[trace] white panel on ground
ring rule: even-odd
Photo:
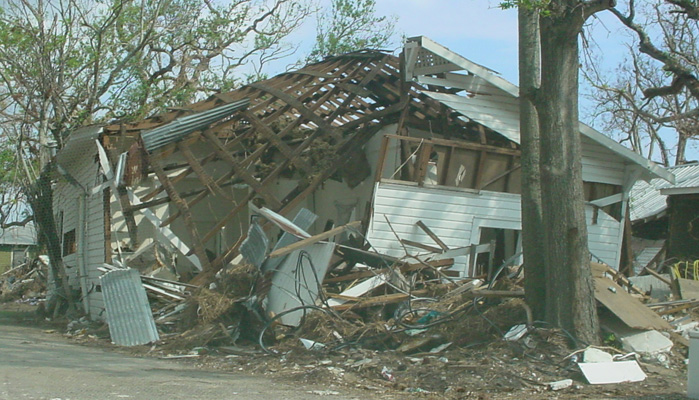
[[[304,305],[315,305],[320,292],[322,283],[335,247],[335,243],[316,243],[302,249],[292,252],[276,270],[272,278],[272,286],[268,295],[268,301],[266,310],[268,314],[277,315],[287,310]],[[284,315],[280,317],[281,323],[292,326],[298,326],[302,317],[311,310],[298,310]]]

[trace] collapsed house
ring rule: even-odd
[[[478,253],[487,250],[491,262],[521,262],[520,163],[518,89],[494,72],[468,60],[423,36],[409,39],[400,57],[377,51],[360,51],[335,57],[181,108],[137,122],[122,122],[84,128],[72,133],[56,157],[60,175],[54,191],[54,211],[70,284],[81,291],[84,309],[93,319],[102,317],[105,307],[100,277],[114,265],[125,265],[164,279],[202,283],[238,256],[245,239],[254,232],[266,231],[269,238],[285,232],[257,217],[261,214],[286,216],[310,235],[361,220],[361,228],[344,232],[340,238],[394,257],[427,252],[453,260],[450,276],[469,277],[486,273]],[[673,179],[671,174],[591,128],[580,123],[589,246],[594,259],[619,268],[630,187],[639,179]],[[324,246],[312,254],[327,263],[334,246]]]

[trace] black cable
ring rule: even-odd
[[[312,309],[318,310],[323,312],[329,315],[333,315],[329,311],[318,306],[312,305],[303,305],[301,306],[295,307],[281,312],[277,314],[268,321],[267,322],[261,331],[258,338],[258,343],[263,351],[269,354],[276,354],[276,352],[270,351],[264,344],[263,337],[266,330],[270,327],[273,322],[285,315],[299,310]]]

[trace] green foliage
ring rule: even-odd
[[[377,16],[375,12],[376,0],[333,0],[330,9],[319,15],[316,38],[316,42],[306,61],[311,62],[319,61],[327,57],[367,48],[378,49],[393,45],[395,41],[395,17]]]

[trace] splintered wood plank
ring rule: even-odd
[[[376,170],[374,181],[379,182],[382,177],[388,148],[389,140],[385,135],[382,139],[381,145],[379,151],[379,155]]]
[[[423,221],[420,220],[416,222],[416,225],[426,233],[434,242],[440,246],[442,250],[447,251],[445,250],[449,250],[448,246],[428,227],[425,225]]]
[[[269,254],[270,259],[283,256],[301,248],[305,247],[318,242],[332,237],[343,232],[348,229],[353,228],[355,229],[360,227],[361,223],[360,221],[355,221],[316,235],[306,238],[276,250]]]
[[[311,166],[301,158],[297,156],[295,156],[293,150],[279,138],[275,132],[267,125],[266,125],[252,113],[246,112],[243,114],[259,133],[260,133],[271,142],[272,146],[276,147],[284,156],[300,169],[304,171],[308,174],[312,174],[313,170]]]
[[[453,265],[455,259],[451,258],[446,259],[429,261],[424,263],[419,263],[403,264],[398,267],[401,272],[411,272],[431,268],[435,268]],[[380,269],[373,269],[325,279],[322,283],[334,283],[364,278],[390,272],[392,268],[384,268]]]
[[[273,196],[266,191],[262,184],[241,166],[241,165],[231,154],[226,151],[225,147],[216,136],[208,132],[204,132],[204,136],[213,146],[214,151],[219,155],[219,157],[231,164],[234,170],[236,175],[242,179],[246,183],[266,201],[268,205],[274,208],[280,207],[281,203]]]
[[[332,309],[339,311],[351,310],[383,305],[398,303],[406,300],[413,296],[420,296],[427,294],[427,290],[423,289],[411,291],[411,294],[398,293],[378,296],[367,298],[357,298],[358,302],[354,303],[348,303],[332,306]]]
[[[431,252],[438,253],[442,253],[442,249],[417,242],[410,240],[404,239],[400,239],[400,242],[405,245],[418,248],[421,249]]]
[[[189,208],[186,201],[181,197],[167,177],[167,175],[158,161],[150,159],[150,163],[161,184],[165,189],[168,195],[179,210],[182,215],[185,226],[189,233],[193,243],[194,252],[199,260],[203,270],[209,269],[211,265],[207,257]]]

